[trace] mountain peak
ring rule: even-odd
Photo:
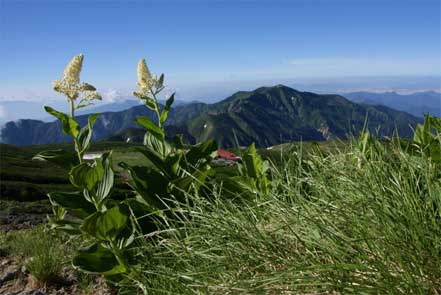
[[[255,89],[254,92],[265,91],[269,91],[277,89],[287,90],[292,91],[298,91],[294,89],[285,85],[281,84],[277,84],[273,86],[266,86]]]

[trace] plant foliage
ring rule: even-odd
[[[54,83],[54,89],[66,95],[70,106],[70,114],[61,113],[46,105],[45,110],[60,121],[64,133],[72,137],[76,152],[57,150],[40,152],[33,159],[48,161],[63,167],[70,167],[69,179],[76,192],[52,192],[48,194],[54,214],[48,217],[51,227],[82,238],[88,246],[84,249],[80,249],[73,259],[73,265],[86,272],[103,274],[113,281],[120,281],[136,269],[135,257],[136,239],[141,239],[157,230],[165,216],[171,217],[179,204],[192,203],[191,196],[198,195],[209,197],[208,193],[215,185],[214,179],[215,171],[210,164],[216,154],[217,144],[211,139],[192,146],[184,146],[181,136],[175,136],[171,143],[166,140],[164,127],[174,100],[174,93],[167,99],[164,107],[158,103],[158,96],[165,88],[163,74],[158,77],[151,74],[143,58],[138,64],[138,91],[133,94],[140,99],[157,115],[156,120],[145,117],[137,117],[136,122],[145,129],[144,145],[132,148],[144,156],[148,166],[136,166],[122,162],[118,164],[131,176],[129,182],[135,196],[118,201],[111,197],[115,175],[112,166],[112,152],[105,152],[98,158],[89,161],[82,159],[89,149],[93,134],[93,126],[100,115],[91,114],[86,125],[81,127],[75,118],[75,110],[91,104],[91,100],[99,97],[92,85],[78,81],[84,56],[80,55],[72,60],[65,69],[63,79]],[[266,176],[268,165],[263,162],[252,144],[244,153],[244,164],[240,166],[241,176],[231,178],[226,182],[236,191],[251,192],[260,196],[269,192],[269,182]],[[85,91],[92,91],[93,95],[88,94],[79,103],[75,104],[76,100]]]

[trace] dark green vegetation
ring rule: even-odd
[[[381,144],[364,138],[344,146],[321,147],[315,151],[313,144],[305,149],[304,145],[283,146],[284,159],[280,169],[271,169],[270,177],[276,185],[269,194],[255,203],[244,203],[225,198],[217,191],[213,191],[211,201],[194,195],[191,204],[181,204],[173,211],[177,216],[166,217],[167,224],[158,221],[159,229],[155,234],[140,242],[136,250],[139,256],[139,270],[129,275],[130,281],[119,290],[122,294],[146,294],[244,294],[289,292],[294,294],[333,291],[347,294],[441,294],[441,246],[439,238],[441,234],[441,178],[439,166],[430,155],[430,148],[414,151],[408,143],[386,142]],[[279,154],[281,150],[275,150],[273,156]],[[62,240],[57,245],[62,246]]]
[[[399,94],[395,92],[374,93],[368,92],[356,92],[343,94],[344,96],[354,101],[354,102],[372,105],[383,105],[402,111],[406,112],[415,116],[422,117],[428,113],[434,116],[441,117],[441,93],[433,91],[426,91],[405,95]]]
[[[302,140],[323,140],[336,137],[346,138],[351,131],[355,134],[362,129],[367,115],[369,119],[369,131],[379,136],[391,136],[396,129],[401,137],[410,137],[412,133],[410,126],[415,126],[422,119],[382,106],[359,105],[337,95],[321,95],[305,92],[300,92],[281,85],[273,87],[264,87],[248,92],[239,92],[224,100],[215,104],[191,103],[172,108],[169,113],[165,131],[168,139],[177,134],[184,134],[184,142],[193,143],[211,139],[216,140],[220,146],[231,147],[235,145],[234,131],[240,145],[248,145],[254,142],[258,146],[270,146],[286,142]],[[156,122],[154,111],[140,105],[127,110],[118,112],[105,112],[95,121],[93,140],[108,139],[125,141],[130,137],[132,142],[142,139],[140,132],[132,128],[140,128],[134,123],[137,116],[147,116]],[[59,122],[46,123],[34,120],[22,120],[18,123],[9,121],[2,131],[2,138],[4,142],[16,145],[26,145],[65,142],[69,141],[69,137],[61,132],[61,126]],[[87,125],[87,114],[76,117],[80,126]]]
[[[1,180],[0,185],[0,192],[2,201],[9,200],[28,201],[32,201],[40,199],[46,199],[45,195],[49,191],[61,189],[71,189],[67,175],[67,170],[50,163],[32,161],[32,157],[36,154],[32,148],[20,148],[9,145],[0,144],[0,176]]]
[[[48,149],[61,149],[67,151],[73,151],[74,149],[70,143],[64,144],[57,144],[20,147],[4,144],[0,144],[0,188],[1,202],[6,204],[8,200],[19,201],[26,201],[47,200],[47,193],[51,191],[55,191],[59,190],[68,191],[73,189],[68,177],[69,170],[63,167],[49,162],[33,161],[32,159],[35,154]],[[128,149],[135,145],[119,142],[111,142],[103,141],[101,142],[96,142],[89,152],[105,152],[113,149],[116,161],[124,161],[135,162],[139,160],[141,155]],[[117,173],[116,186],[117,189],[115,194],[124,194],[128,193],[128,186],[124,184],[124,180]],[[113,167],[119,171],[116,163]],[[34,213],[30,211],[27,213]]]

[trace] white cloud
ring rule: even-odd
[[[8,112],[6,108],[7,107],[5,107],[1,105],[0,106],[0,122],[4,122],[8,120]]]
[[[120,91],[115,89],[109,88],[108,90],[101,92],[101,93],[103,100],[104,101],[110,103],[114,102],[122,98],[125,95]]]

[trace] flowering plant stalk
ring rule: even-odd
[[[100,273],[110,277],[114,277],[128,271],[129,267],[127,260],[126,249],[133,242],[134,233],[130,210],[125,200],[121,202],[114,202],[111,197],[114,181],[114,172],[112,166],[112,152],[103,153],[99,158],[87,161],[82,158],[90,146],[94,124],[98,118],[99,114],[90,114],[86,126],[81,127],[75,119],[75,111],[93,104],[93,100],[98,100],[102,98],[91,84],[80,82],[80,74],[84,57],[80,54],[74,57],[67,65],[60,80],[56,80],[53,84],[54,90],[62,94],[66,97],[70,107],[70,113],[66,114],[58,111],[48,106],[44,106],[46,111],[57,118],[61,123],[63,132],[73,138],[75,153],[62,150],[45,151],[36,155],[33,159],[53,162],[61,167],[70,167],[69,176],[70,182],[78,190],[73,192],[52,192],[48,194],[53,210],[53,216],[48,216],[49,224],[53,229],[61,230],[82,238],[87,247],[79,250],[73,261],[74,266],[87,272]],[[69,214],[69,219],[64,218]]]

